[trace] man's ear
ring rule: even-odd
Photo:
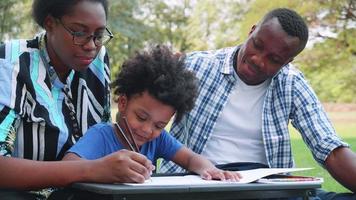
[[[250,32],[249,33],[250,36],[256,28],[256,25],[253,25],[251,28]]]
[[[294,57],[293,57],[289,59],[281,66],[283,66],[284,66],[289,63],[293,61],[294,59]],[[281,67],[281,68],[282,68],[282,67]]]
[[[45,18],[43,24],[45,30],[48,31],[54,30],[53,29],[56,24],[55,18],[49,15],[46,17]]]
[[[291,62],[295,59],[294,58],[293,56],[292,58],[290,58],[288,62],[286,64]]]

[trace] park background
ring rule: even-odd
[[[356,0],[351,0],[245,0],[110,0],[108,27],[116,37],[106,46],[109,50],[112,72],[111,76],[115,77],[123,61],[132,55],[136,51],[157,43],[169,45],[174,51],[187,52],[199,50],[215,49],[240,44],[248,35],[250,28],[269,10],[278,7],[287,7],[295,10],[303,16],[309,27],[310,37],[306,49],[292,62],[303,72],[327,110],[329,116],[341,138],[350,144],[351,148],[356,152]],[[32,20],[30,11],[32,0],[0,0],[0,42],[13,38],[31,38],[41,30]],[[324,177],[323,188],[330,191],[344,192],[349,191],[339,184],[320,166],[313,159],[311,154],[297,132],[291,126],[292,149],[296,163],[296,167],[313,167],[315,169],[298,174]],[[116,110],[114,104],[113,111]]]

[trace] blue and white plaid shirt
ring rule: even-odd
[[[289,119],[292,124],[301,134],[303,139],[311,151],[317,162],[323,166],[326,158],[332,150],[340,146],[349,146],[336,135],[335,131],[315,93],[304,78],[301,72],[296,69],[291,65],[287,63],[272,79],[270,85],[267,91],[263,106],[262,123],[262,128],[263,142],[265,147],[267,160],[269,167],[286,168],[294,166],[294,161],[292,156],[290,138],[288,127]],[[199,80],[199,95],[194,108],[191,112],[184,116],[180,123],[174,122],[171,129],[171,134],[194,151],[199,154],[204,150],[213,130],[217,120],[227,101],[229,95],[238,82],[234,76],[234,68],[233,64],[234,56],[239,49],[239,45],[238,47],[227,48],[214,51],[208,51],[194,52],[188,55],[186,59],[186,67],[195,72]],[[179,172],[183,170],[171,162],[163,161],[160,172]]]

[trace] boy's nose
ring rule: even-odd
[[[148,135],[151,135],[152,133],[152,125],[151,127],[150,123],[145,123],[142,128],[144,133]]]

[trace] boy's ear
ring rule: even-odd
[[[45,30],[48,31],[54,30],[53,29],[54,27],[56,22],[54,17],[53,17],[50,15],[49,15],[45,17],[43,24]]]
[[[123,113],[125,111],[127,104],[127,102],[128,100],[126,95],[120,95],[118,98],[118,109],[120,113]]]

